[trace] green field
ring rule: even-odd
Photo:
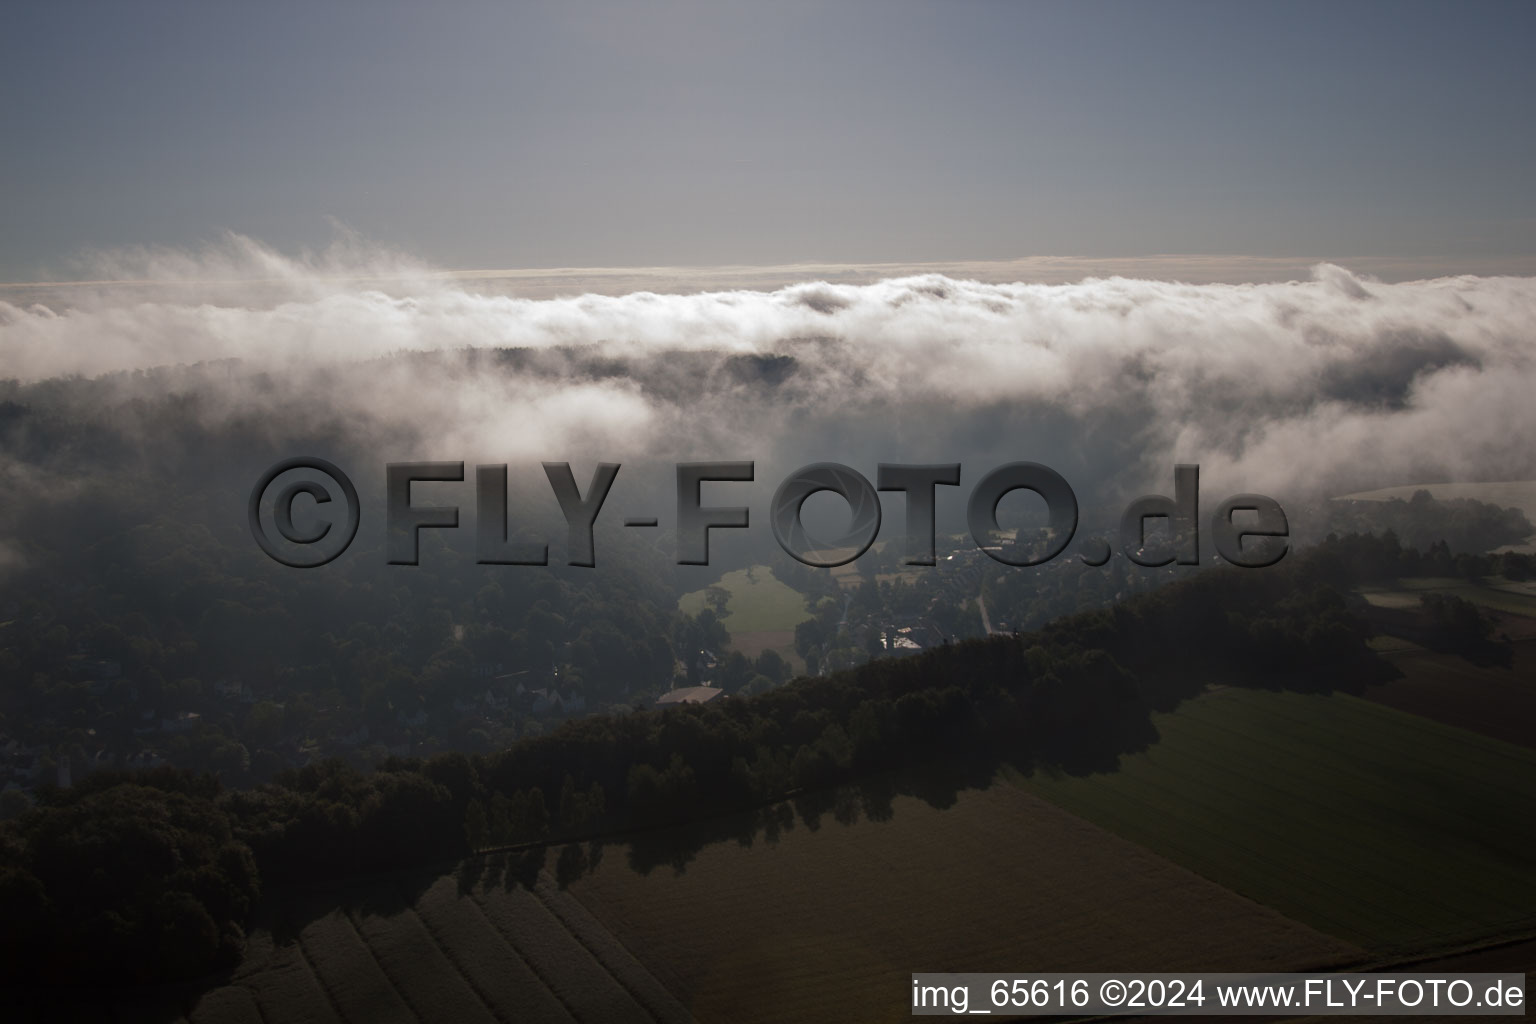
[[[1416,484],[1392,487],[1340,496],[1340,500],[1371,500],[1384,501],[1393,499],[1410,500],[1417,490],[1427,490],[1438,502],[1459,499],[1470,499],[1503,507],[1517,507],[1529,518],[1536,522],[1536,481],[1507,481],[1509,482]]]
[[[1536,617],[1536,597],[1522,584],[1494,581],[1485,584],[1457,578],[1424,577],[1399,579],[1395,590],[1378,587],[1360,588],[1361,595],[1371,604],[1388,608],[1411,608],[1419,606],[1421,596],[1426,593],[1438,593],[1452,595],[1489,609],[1529,617]]]
[[[1155,718],[1162,740],[1146,752],[1124,758],[1119,772],[1081,777],[1016,776],[1021,786],[1286,915],[1381,953],[1429,948],[1536,928],[1536,817],[1529,813],[1536,786],[1536,752],[1346,695],[1322,696],[1223,689]]]
[[[749,570],[738,570],[724,574],[716,584],[729,592],[730,598],[722,623],[731,634],[771,631],[793,630],[797,624],[811,617],[802,595],[777,579],[767,566],[756,566]],[[694,616],[707,606],[707,590],[699,590],[686,595],[678,601],[680,610]]]
[[[1382,634],[1370,638],[1367,642],[1367,646],[1373,651],[1386,654],[1409,652],[1416,652],[1426,650],[1422,646],[1401,638]]]
[[[1421,607],[1421,591],[1395,590],[1384,590],[1375,589],[1360,591],[1361,596],[1370,604],[1376,607],[1395,609],[1413,609]]]

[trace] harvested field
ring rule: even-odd
[[[360,913],[354,921],[359,934],[402,998],[411,1008],[418,1019],[441,1019],[470,1024],[495,1024],[497,1019],[450,956],[453,951],[440,948],[413,909],[388,916]]]
[[[366,944],[346,912],[338,908],[306,927],[297,940],[300,951],[314,971],[321,988],[340,1017],[351,1024],[367,1021],[388,1022],[417,1020],[416,1016]]]
[[[557,1022],[570,1020],[571,1014],[485,914],[475,900],[459,893],[452,877],[441,878],[417,901],[416,911],[438,945],[452,958],[458,971],[488,1007],[503,1008],[502,1019]],[[504,1012],[516,1008],[510,1017]]]
[[[1368,700],[1512,743],[1536,748],[1536,642],[1526,641],[1511,645],[1513,661],[1509,667],[1479,666],[1457,655],[1418,650],[1391,652],[1390,660],[1403,677],[1369,688],[1363,695]]]
[[[643,1020],[647,1012],[634,998],[552,912],[538,893],[514,887],[510,889],[492,888],[476,895],[477,906],[516,949],[576,1021]]]
[[[227,986],[210,992],[201,999],[190,1015],[190,1024],[236,1024],[243,1021],[252,1024],[262,1024],[261,1012],[250,989],[237,986]]]

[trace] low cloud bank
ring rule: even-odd
[[[110,285],[71,289],[69,304],[0,302],[0,375],[29,384],[64,376],[103,377],[107,405],[173,390],[201,392],[197,414],[211,421],[268,414],[292,428],[309,416],[421,450],[388,454],[476,459],[756,458],[775,464],[831,459],[873,470],[874,460],[1042,461],[1122,490],[1170,484],[1173,461],[1197,461],[1211,479],[1231,488],[1301,496],[1430,479],[1515,479],[1535,477],[1536,278],[1461,277],[1387,284],[1323,263],[1306,280],[1263,284],[1191,284],[1117,277],[1066,284],[983,283],[930,274],[859,284],[807,282],[771,290],[524,299],[491,294],[350,238],[320,256],[286,257],[248,239],[233,237],[205,251],[113,253],[92,268],[99,277],[155,281],[151,290]],[[212,362],[195,372],[131,372]]]

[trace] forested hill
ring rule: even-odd
[[[11,983],[116,985],[200,976],[238,960],[248,914],[264,887],[458,859],[476,848],[569,842],[561,871],[579,874],[585,854],[572,840],[624,840],[637,863],[684,862],[693,854],[671,833],[646,828],[766,806],[790,794],[815,804],[846,783],[859,783],[868,814],[878,816],[897,792],[915,793],[942,807],[962,787],[986,784],[1001,763],[1054,766],[1071,773],[1112,767],[1121,755],[1157,741],[1150,712],[1172,707],[1213,683],[1272,688],[1354,688],[1377,676],[1380,667],[1345,594],[1356,583],[1406,574],[1430,557],[1400,548],[1394,538],[1352,537],[1330,540],[1267,571],[1214,569],[1105,611],[1077,614],[1035,633],[959,643],[905,659],[880,660],[830,677],[802,678],[767,693],[692,706],[577,719],[496,753],[393,760],[366,774],[334,761],[316,763],[251,790],[224,791],[214,779],[165,767],[135,776],[100,771],[73,788],[43,790],[38,807],[0,829],[0,914],[6,922],[0,959]],[[1531,573],[1528,556],[1463,556],[1450,560],[1461,574]],[[776,827],[765,810],[755,828]]]

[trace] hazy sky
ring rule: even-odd
[[[450,268],[930,260],[1204,253],[1333,258],[1385,256],[1444,262],[1529,258],[1536,246],[1536,5],[1528,3],[794,3],[538,4],[10,3],[0,42],[0,281],[71,276],[71,256],[88,247],[197,244],[228,228],[286,249],[325,243],[332,217],[367,236]]]

